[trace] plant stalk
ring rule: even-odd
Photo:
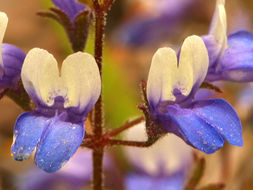
[[[104,32],[106,21],[106,14],[104,10],[99,8],[99,6],[98,5],[95,9],[95,53],[94,51],[96,61],[99,69],[101,78],[102,78],[102,64],[103,52]],[[93,149],[93,190],[102,190],[103,188],[103,146],[96,148]],[[98,139],[102,138],[103,132],[103,109],[102,100],[102,96],[101,94],[98,100],[92,113],[92,118],[91,120],[93,128],[93,135]]]

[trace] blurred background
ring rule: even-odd
[[[207,33],[215,5],[215,0],[116,0],[109,13],[106,31],[104,63],[104,76],[103,81],[105,117],[106,130],[122,125],[126,120],[140,116],[141,112],[136,108],[141,102],[141,97],[139,85],[142,79],[147,79],[148,72],[152,56],[158,47],[168,46],[178,49],[181,45],[184,38],[192,34],[203,35]],[[253,190],[253,84],[221,83],[223,93],[212,95],[216,97],[222,97],[229,101],[235,108],[242,120],[244,144],[242,148],[227,145],[216,153],[208,156],[197,151],[198,156],[205,156],[207,163],[205,173],[200,185],[212,183],[224,182],[227,190]],[[6,12],[9,18],[8,28],[3,42],[16,45],[26,52],[35,47],[46,49],[56,57],[59,63],[72,51],[62,27],[53,21],[41,18],[36,15],[36,11],[46,10],[53,5],[50,0],[38,0],[34,1],[28,0],[0,0],[0,11]],[[14,161],[10,154],[10,147],[12,143],[12,132],[16,118],[24,111],[5,96],[0,102],[0,190],[10,190],[47,189],[47,185],[53,183],[46,174],[38,170],[31,159],[22,163]],[[108,159],[108,170],[113,170],[106,179],[109,189],[124,189],[125,184],[124,178],[134,167],[127,157],[128,151],[118,147],[107,149]],[[253,32],[253,0],[227,0],[226,6],[228,21],[228,34],[242,29]],[[87,162],[79,161],[79,166],[84,168],[80,175],[73,168],[65,172],[59,173],[55,177],[56,185],[52,190],[63,190],[74,189],[73,184],[77,184],[76,189],[83,189],[82,181],[90,181],[91,170],[89,165],[92,161],[88,158]],[[94,40],[93,27],[91,30],[85,51],[92,53]],[[67,186],[64,177],[69,179],[76,174],[80,184],[70,180]],[[170,148],[168,152],[171,156],[178,148],[176,142],[174,148]],[[86,154],[88,150],[81,150],[76,154]],[[190,163],[185,170],[190,170]],[[115,183],[114,175],[118,177]],[[191,157],[191,153],[185,156]]]

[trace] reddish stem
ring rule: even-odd
[[[144,117],[142,116],[138,118],[131,121],[127,121],[125,124],[120,127],[108,132],[104,135],[104,138],[107,138],[115,136],[128,129],[142,122],[143,120],[144,122]]]
[[[95,10],[95,57],[100,73],[102,79],[102,62],[104,39],[104,31],[106,20],[106,13],[101,9],[100,8],[98,4],[94,4],[96,5]],[[102,190],[103,188],[103,172],[102,168],[103,164],[103,145],[102,147],[93,149],[93,189],[96,190]],[[101,94],[95,106],[94,110],[92,113],[92,118],[93,134],[95,138],[96,139],[100,139],[102,138],[103,130],[103,111],[102,100],[102,96]]]
[[[152,138],[154,139],[149,139],[146,141],[133,141],[121,140],[113,139],[109,139],[106,141],[106,145],[109,146],[117,145],[130,146],[144,148],[152,146],[159,138]]]

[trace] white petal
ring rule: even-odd
[[[59,74],[58,64],[53,55],[44,50],[37,48],[33,48],[35,49],[30,50],[25,58],[23,66],[21,72],[21,77],[24,87],[29,95],[33,99],[35,103],[44,105],[45,106],[52,106],[54,102],[54,99],[57,95],[66,96],[66,91],[60,79]]]
[[[170,100],[174,101],[175,99],[174,94],[173,96],[172,82],[175,72],[177,69],[177,57],[175,51],[170,48],[161,48],[156,51],[156,52],[153,57],[148,77],[147,86],[147,97],[148,99],[150,104],[155,107],[161,100]]]
[[[0,64],[1,68],[3,68],[2,52],[2,45],[3,39],[7,26],[8,22],[8,18],[6,14],[4,12],[0,12]],[[3,73],[3,72],[1,69],[2,74],[1,72],[0,75],[4,74]]]
[[[147,96],[150,104],[155,107],[161,102],[166,101],[175,101],[174,90],[176,89],[180,91],[184,96],[188,96],[191,92],[193,87],[200,85],[203,81],[206,75],[208,67],[208,55],[207,50],[203,41],[200,37],[196,36],[191,36],[186,38],[182,46],[180,55],[179,64],[177,64],[177,57],[175,51],[170,48],[161,48],[157,50],[153,57],[147,83]]]
[[[101,81],[99,71],[95,60],[91,54],[78,52],[67,57],[63,62],[60,76],[57,62],[53,56],[45,50],[34,48],[27,55],[21,73],[22,81],[27,92],[37,105],[52,106],[56,97],[60,96],[64,98],[64,108],[72,107],[77,108],[80,113],[89,112],[99,97],[101,89]]]
[[[184,87],[188,90],[184,93],[181,91],[184,95],[188,95],[191,91],[193,86],[199,87],[204,80],[206,76],[209,64],[209,62],[208,53],[205,45],[203,40],[199,37],[194,35],[193,36],[187,37],[184,42],[182,46],[180,55],[179,64],[179,72],[180,76],[178,78],[179,81],[185,80],[184,83],[189,85]],[[185,75],[187,75],[192,76],[186,78]]]
[[[224,52],[227,47],[227,20],[225,8],[225,0],[217,0],[216,2],[216,6],[215,11],[213,16],[211,25],[209,30],[209,34],[213,36],[218,45],[218,49],[220,50],[221,54],[220,56],[222,56]]]
[[[159,140],[153,145],[149,148],[142,149],[134,147],[124,147],[125,152],[126,150],[126,155],[131,164],[143,170],[147,173],[151,175],[157,176],[163,172],[166,174],[171,174],[178,171],[189,164],[192,160],[191,152],[192,154],[192,148],[184,143],[182,140],[173,134],[169,134]],[[126,131],[125,136],[124,136],[126,140],[143,141],[147,141],[147,136],[145,130],[145,124],[144,122]]]
[[[65,105],[65,107],[77,107],[81,110],[89,111],[93,107],[97,100],[100,94],[101,90],[101,80],[98,68],[95,60],[93,56],[87,53],[78,52],[67,57],[64,61],[62,67],[62,78],[68,90],[68,101]]]

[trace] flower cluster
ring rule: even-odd
[[[225,139],[233,145],[243,146],[241,122],[237,114],[230,104],[222,99],[198,100],[194,100],[194,96],[204,80],[217,80],[248,81],[252,81],[253,64],[251,62],[251,56],[250,51],[251,47],[250,38],[251,34],[247,32],[239,32],[230,36],[228,42],[228,49],[227,46],[226,25],[225,0],[217,0],[216,7],[210,30],[208,35],[201,38],[197,36],[191,36],[185,39],[178,56],[175,51],[169,48],[159,48],[153,57],[147,84],[147,96],[152,117],[156,124],[165,132],[173,133],[181,138],[188,144],[208,154],[215,152],[224,145]]]
[[[65,29],[72,44],[72,48],[75,53],[68,56],[63,62],[60,69],[53,55],[42,49],[34,48],[25,55],[23,51],[14,46],[2,43],[8,19],[5,13],[0,12],[0,91],[9,88],[17,88],[20,77],[24,88],[35,105],[34,109],[20,115],[16,121],[11,153],[15,160],[20,161],[27,160],[34,151],[35,155],[35,162],[37,166],[47,172],[56,172],[71,158],[85,139],[85,121],[101,95],[101,72],[100,67],[102,56],[102,44],[97,43],[103,40],[104,20],[97,23],[96,27],[102,26],[96,34],[101,40],[97,40],[95,45],[99,55],[94,57],[90,54],[83,52],[88,33],[93,10],[74,0],[51,0],[57,8],[52,8],[50,12],[39,12],[40,15],[56,19]],[[225,0],[217,0],[215,9],[209,33],[201,37],[193,34],[184,40],[179,53],[168,47],[159,48],[153,56],[146,87],[147,106],[148,108],[146,122],[147,128],[152,128],[152,134],[148,132],[148,139],[158,136],[158,138],[168,133],[173,133],[190,146],[208,154],[214,153],[223,146],[226,139],[231,145],[243,146],[241,121],[232,106],[225,99],[208,99],[198,100],[195,96],[202,84],[220,80],[242,82],[253,81],[253,34],[246,31],[240,31],[227,36],[227,27],[225,5]],[[182,188],[185,177],[185,167],[181,168],[173,173],[160,173],[154,176],[149,174],[140,167],[140,171],[131,173],[126,178],[128,189],[132,190],[141,188],[151,189],[152,185],[157,186],[174,186],[178,189]],[[114,140],[103,134],[96,136],[93,134],[89,136],[89,148],[100,151]],[[108,6],[100,6],[96,20],[104,16],[103,8]],[[151,159],[150,163],[157,165],[161,164],[164,160],[156,162]],[[99,1],[93,8],[99,7],[103,1]],[[99,121],[102,123],[103,112]],[[150,25],[154,27],[153,20]],[[160,176],[158,181],[156,176]],[[158,153],[163,157],[162,153]]]
[[[224,99],[202,100],[193,100],[195,94],[201,84],[205,79],[208,69],[208,54],[203,40],[197,36],[190,36],[184,41],[178,59],[176,53],[171,48],[162,48],[157,51],[153,57],[147,85],[147,96],[152,116],[159,126],[163,127],[165,131],[173,133],[180,137],[188,144],[206,153],[212,153],[216,151],[224,145],[226,138],[231,144],[241,146],[243,143],[242,138],[241,123],[239,118],[233,108]]]

